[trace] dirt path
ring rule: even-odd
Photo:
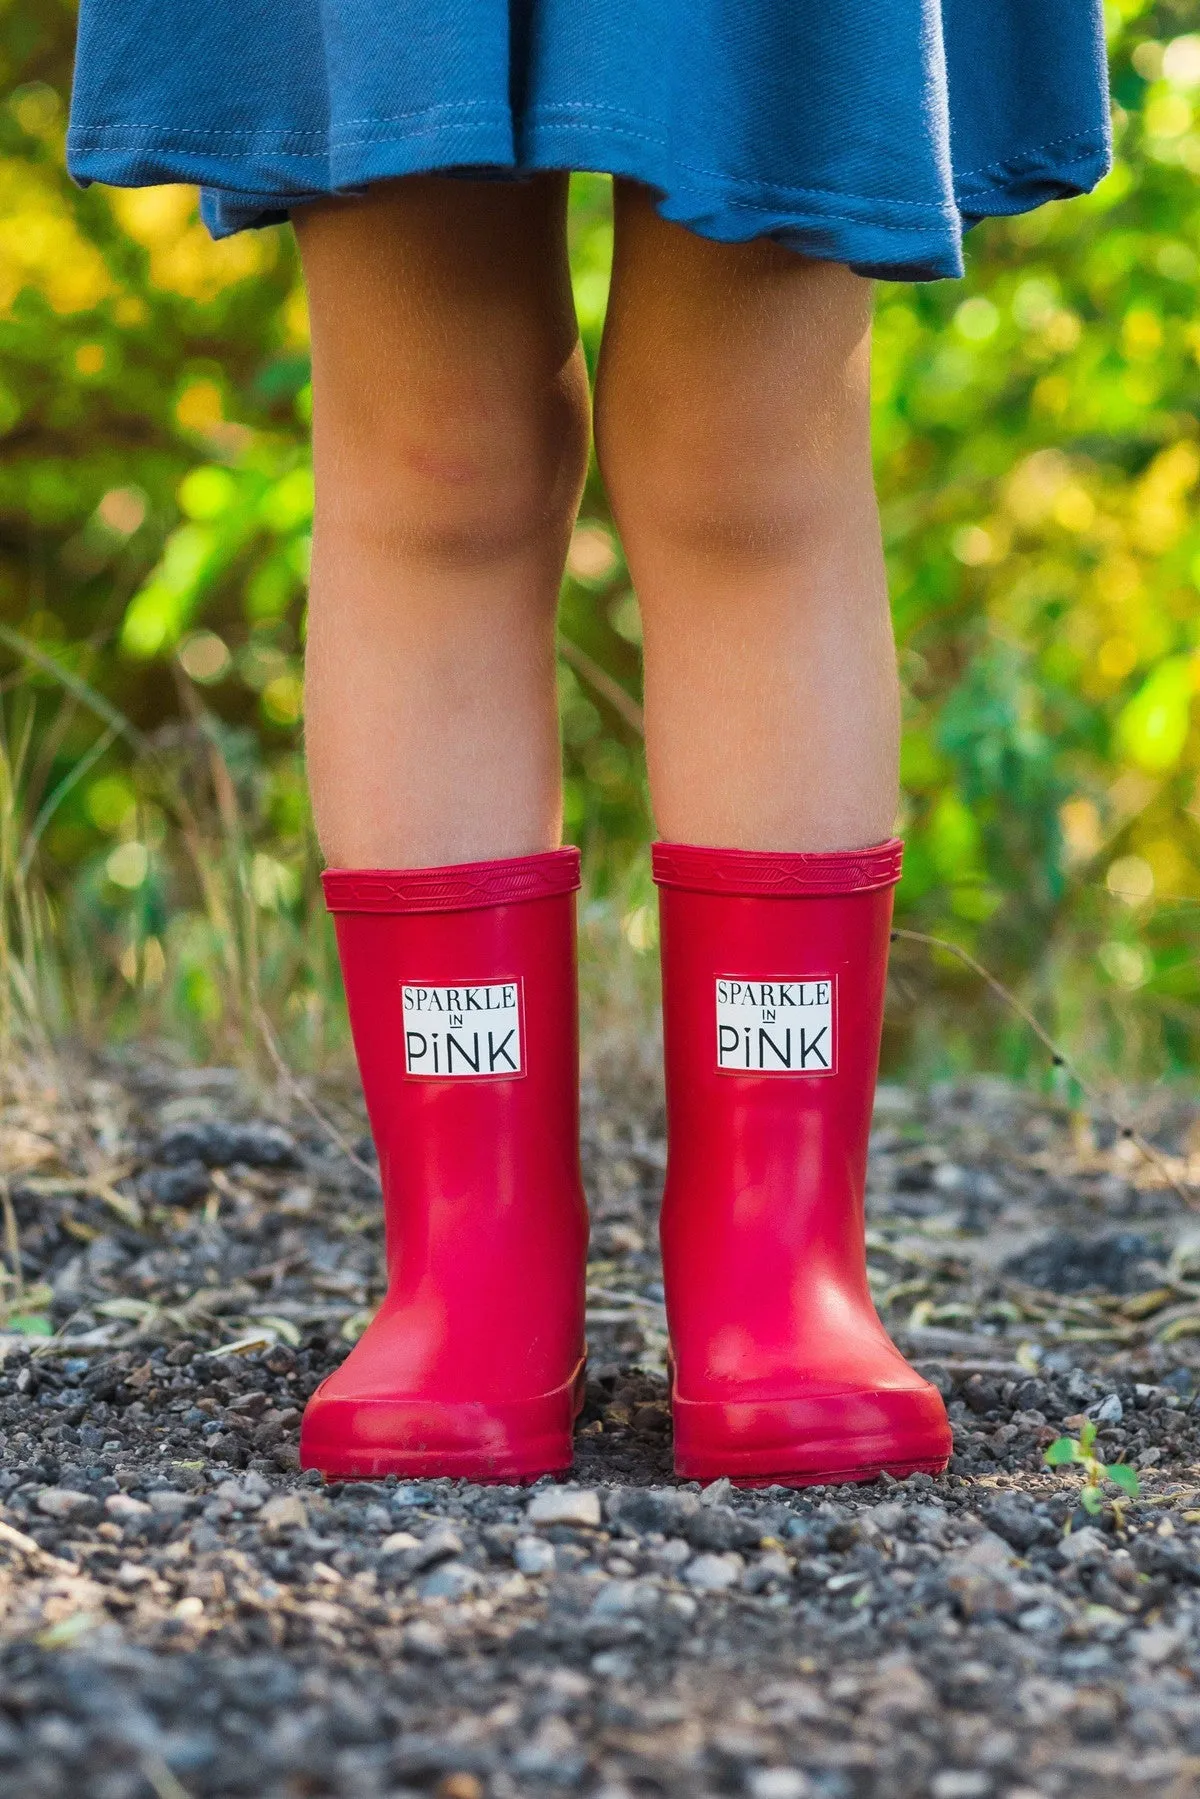
[[[29,1085],[0,1120],[6,1262],[0,1396],[0,1792],[26,1799],[199,1799],[204,1796],[491,1799],[574,1793],[607,1799],[747,1794],[750,1799],[1022,1799],[1200,1792],[1200,1225],[1125,1144],[984,1082],[925,1099],[886,1089],[877,1114],[869,1237],[873,1287],[891,1329],[951,1400],[957,1453],[947,1478],[800,1493],[677,1486],[670,1475],[662,1302],[652,1228],[664,1157],[654,1094],[587,1101],[585,1161],[595,1218],[591,1288],[592,1377],[572,1483],[524,1490],[431,1483],[323,1488],[295,1471],[299,1409],[378,1294],[379,1223],[372,1182],[303,1116],[249,1117],[238,1076],[144,1064]],[[1080,1511],[1076,1476],[1042,1466],[1044,1444],[1089,1413],[1099,1426],[1098,1452],[1139,1466],[1142,1491],[1119,1518]],[[1153,1136],[1181,1173],[1200,1142],[1182,1106],[1157,1118]],[[361,1135],[350,1106],[325,1095],[344,1132]],[[19,1234],[22,1290],[10,1278]]]

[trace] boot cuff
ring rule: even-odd
[[[844,895],[893,886],[900,878],[903,845],[898,838],[881,844],[853,850],[812,853],[785,853],[722,849],[658,842],[652,848],[653,877],[657,885],[708,893],[741,896],[787,897],[810,895]]]
[[[327,906],[332,913],[418,913],[464,911],[533,900],[574,892],[580,885],[580,854],[577,848],[571,847],[529,856],[431,868],[399,870],[326,870],[321,878]]]

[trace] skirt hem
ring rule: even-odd
[[[646,122],[607,108],[604,122],[579,118],[572,107],[533,107],[514,134],[512,114],[493,105],[461,103],[394,118],[352,120],[336,133],[250,130],[236,133],[146,126],[76,126],[68,137],[68,165],[75,180],[125,186],[188,182],[203,188],[203,218],[215,237],[284,221],[292,209],[407,174],[451,172],[518,178],[549,169],[584,169],[640,180],[657,192],[659,214],[704,236],[731,243],[766,236],[815,259],[844,262],[863,275],[910,281],[953,277],[962,274],[962,233],[987,216],[1011,216],[1089,190],[1109,167],[1109,143],[1094,133],[1079,133],[955,177],[952,202],[941,205],[771,183],[691,166],[672,157],[665,135],[647,129]]]

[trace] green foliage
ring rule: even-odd
[[[236,1039],[260,1000],[308,1055],[326,1041],[331,946],[319,913],[300,753],[304,592],[312,513],[306,316],[290,234],[277,230],[209,243],[188,190],[75,191],[62,168],[73,19],[68,0],[0,1],[0,430],[0,620],[4,620],[0,951],[20,973],[18,1008],[60,1023],[156,1020],[209,1046]],[[1003,974],[1076,1054],[1126,1075],[1177,1071],[1195,1060],[1200,985],[1193,924],[1200,893],[1200,625],[1200,309],[1200,42],[1185,0],[1117,0],[1109,9],[1118,161],[1094,196],[979,228],[969,241],[967,281],[878,292],[875,441],[884,530],[906,693],[903,829],[909,844],[898,922],[954,940]],[[567,826],[636,952],[653,950],[653,916],[640,859],[650,822],[636,715],[640,677],[638,608],[594,470],[563,589],[561,683]],[[937,1073],[981,1059],[1022,1071],[1030,1051],[957,963],[900,945],[888,1052]],[[603,319],[612,239],[605,180],[583,175],[573,183],[571,247],[580,330],[594,367]]]
[[[1093,1516],[1099,1515],[1105,1504],[1103,1486],[1105,1482],[1117,1487],[1126,1498],[1136,1498],[1140,1490],[1137,1473],[1130,1465],[1122,1462],[1107,1465],[1096,1456],[1094,1448],[1098,1428],[1090,1418],[1082,1424],[1078,1439],[1062,1436],[1053,1441],[1044,1452],[1044,1462],[1051,1468],[1077,1464],[1084,1470],[1084,1484],[1079,1494],[1081,1506]],[[1114,1498],[1108,1501],[1120,1521],[1122,1499]]]
[[[47,1309],[51,1303],[52,1293],[48,1286],[40,1285],[27,1288],[15,1282],[9,1271],[4,1269],[4,1278],[0,1283],[0,1327],[7,1333],[32,1337],[51,1337],[54,1333],[54,1327]]]

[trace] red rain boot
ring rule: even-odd
[[[669,1157],[661,1230],[672,1357],[676,1471],[685,1478],[799,1486],[944,1469],[952,1439],[941,1397],[901,1357],[876,1316],[866,1278],[863,1192],[880,1040],[894,882],[900,877],[901,844],[893,841],[867,850],[828,854],[779,854],[655,844],[654,876],[660,886]]]
[[[579,852],[569,849],[516,859],[413,871],[328,871],[323,884],[337,932],[355,1045],[381,1170],[389,1288],[380,1310],[343,1365],[319,1386],[303,1415],[301,1465],[339,1479],[402,1475],[518,1482],[570,1468],[573,1420],[583,1399],[587,1216],[579,1168],[574,892],[579,884]]]

